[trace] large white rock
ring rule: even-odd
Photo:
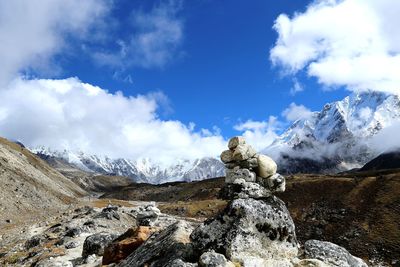
[[[233,151],[229,150],[226,150],[222,152],[220,156],[222,162],[224,163],[228,163],[233,161]]]
[[[242,161],[247,160],[257,154],[256,150],[250,145],[246,144],[240,144],[242,145],[238,145],[233,151],[233,160],[238,161]]]
[[[236,148],[239,144],[240,145],[246,144],[245,138],[241,136],[236,136],[238,137],[234,137],[229,140],[228,144],[228,148],[232,150]]]
[[[317,259],[323,262],[329,266],[342,267],[367,267],[368,265],[361,259],[352,255],[344,248],[335,244],[329,242],[316,240],[307,240],[304,245],[304,253],[307,258],[313,259]]]
[[[298,255],[298,245],[295,232],[295,227],[292,219],[283,201],[273,196],[262,200],[257,200],[252,198],[244,199],[236,199],[230,202],[225,210],[215,217],[206,221],[193,231],[191,238],[196,249],[203,251],[213,250],[218,251],[226,251],[225,255],[228,260],[243,264],[240,266],[252,266],[250,262],[257,263],[261,263],[265,261],[276,262],[288,262]]]
[[[269,157],[265,155],[261,155],[261,154],[257,156],[258,162],[258,170],[257,175],[262,178],[267,178],[275,174],[277,170],[277,165],[274,160]]]

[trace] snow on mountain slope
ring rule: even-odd
[[[197,159],[193,161],[189,160],[177,159],[173,165],[167,166],[162,166],[151,160],[146,158],[135,160],[121,159],[112,159],[106,156],[88,155],[82,152],[73,152],[65,150],[61,152],[52,150],[44,147],[41,147],[30,150],[39,155],[44,155],[63,159],[83,170],[93,172],[104,174],[110,174],[131,177],[135,182],[139,182],[157,184],[176,181],[193,181],[222,176],[224,175],[224,167],[221,161],[214,158],[207,158]]]
[[[262,152],[272,155],[280,164],[281,168],[284,172],[308,172],[340,171],[360,166],[375,156],[377,152],[370,146],[369,141],[383,129],[392,125],[400,120],[400,100],[399,95],[392,95],[375,92],[353,93],[340,101],[326,104],[321,111],[312,113],[308,118],[297,120],[276,140]]]

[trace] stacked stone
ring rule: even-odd
[[[241,189],[240,192],[253,192],[259,197],[265,197],[270,195],[274,192],[283,192],[285,189],[285,181],[284,177],[277,173],[277,164],[269,157],[265,155],[259,154],[256,151],[251,145],[247,144],[245,138],[240,136],[230,138],[228,145],[229,149],[222,152],[220,157],[226,168],[226,175],[225,182],[228,184],[234,184],[241,185],[246,190]],[[255,197],[254,193],[251,197]]]

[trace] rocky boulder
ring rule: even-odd
[[[104,252],[102,262],[103,265],[108,265],[112,263],[118,263],[129,256],[133,252],[149,238],[149,236],[156,230],[149,227],[143,226],[138,226],[140,227],[128,229],[124,234],[117,238],[104,249]]]
[[[189,236],[193,230],[192,226],[186,222],[182,221],[178,221],[157,234],[153,234],[148,240],[125,259],[116,266],[122,267],[136,267],[148,265],[148,266],[157,267],[171,266],[172,262],[179,259],[183,261],[190,260],[193,255],[193,251]]]
[[[272,196],[262,200],[259,200],[250,198],[246,199],[236,199],[230,202],[226,209],[216,217],[208,220],[197,228],[191,233],[191,238],[196,249],[200,251],[204,251],[213,250],[224,255],[233,262],[238,262],[245,266],[254,264],[265,265],[269,261],[284,262],[297,256],[299,244],[297,242],[294,223],[290,215],[283,202],[277,198]]]
[[[87,237],[84,242],[83,246],[82,257],[85,258],[89,256],[94,254],[100,256],[102,256],[104,252],[104,248],[110,244],[117,236],[113,234],[105,233],[98,233]]]
[[[352,255],[344,248],[332,243],[323,241],[313,240],[307,240],[304,245],[304,251],[305,257],[310,258],[317,259],[323,262],[329,266],[346,267],[367,267],[367,264],[360,259]]]

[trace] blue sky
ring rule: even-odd
[[[232,127],[242,121],[267,119],[270,115],[277,116],[292,102],[302,104],[313,110],[319,110],[327,102],[339,99],[349,93],[342,90],[328,92],[320,90],[321,86],[311,79],[298,74],[297,78],[305,90],[294,95],[289,92],[293,86],[293,77],[283,76],[280,67],[273,67],[269,57],[269,51],[274,45],[277,39],[277,34],[273,27],[275,20],[282,13],[291,14],[304,10],[311,1],[267,1],[263,0],[245,1],[212,1],[196,0],[194,1],[183,1],[172,19],[182,22],[182,38],[168,61],[158,66],[145,67],[139,66],[119,67],[101,66],[92,60],[91,55],[81,51],[78,44],[74,53],[61,53],[56,61],[62,68],[62,73],[55,77],[60,78],[75,76],[85,82],[105,88],[112,92],[119,90],[126,95],[145,94],[150,91],[162,91],[169,98],[171,111],[158,114],[164,118],[176,119],[185,123],[194,122],[198,128],[210,128],[217,126],[222,129],[222,134],[227,137],[238,134]],[[123,0],[116,3],[107,19],[117,24],[109,30],[108,40],[91,44],[87,41],[85,45],[115,52],[119,47],[115,44],[118,39],[125,39],[136,31],[131,18],[137,10],[148,14],[163,3],[159,1],[131,1]]]
[[[296,119],[307,119],[311,111],[321,110],[326,103],[338,100],[353,92],[368,91],[380,91],[399,94],[400,41],[399,18],[400,2],[395,0],[295,0],[212,1],[208,0],[118,0],[64,0],[12,1],[0,0],[0,132],[1,136],[22,142],[30,147],[43,146],[58,150],[67,149],[118,157],[137,159],[145,157],[169,163],[177,158],[196,158],[206,156],[217,156],[226,146],[227,139],[234,135],[243,135],[259,150],[268,146]]]

